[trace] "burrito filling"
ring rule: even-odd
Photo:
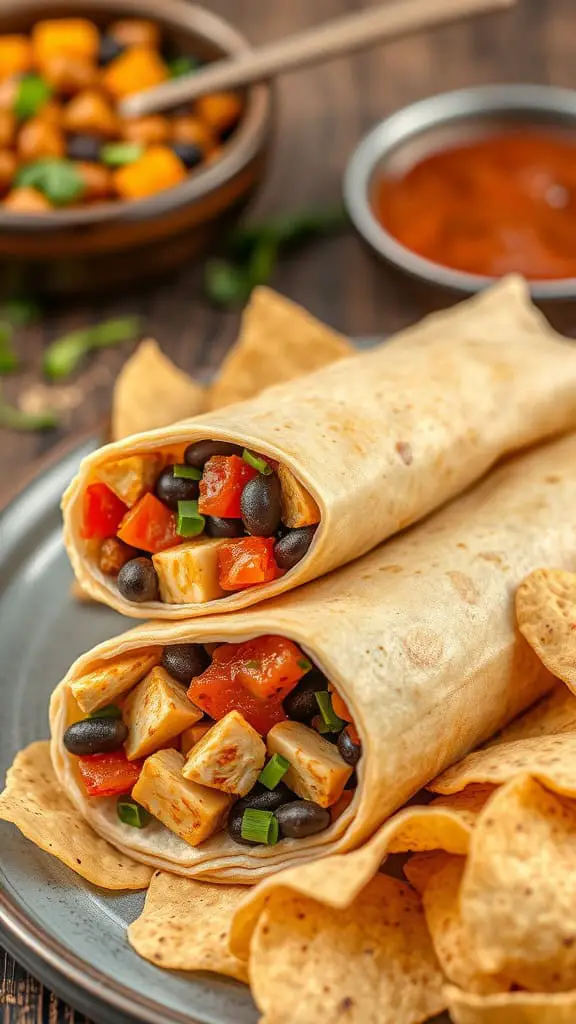
[[[323,674],[291,639],[267,635],[243,642],[213,645],[181,644],[146,649],[121,656],[70,682],[74,703],[63,740],[66,750],[75,760],[79,778],[90,799],[115,799],[118,818],[127,826],[145,829],[153,817],[193,847],[226,828],[231,839],[244,845],[271,845],[283,838],[301,839],[325,830],[351,802],[356,784],[356,768],[362,753],[361,742],[346,703]]]
[[[169,604],[203,603],[274,580],[292,568],[307,554],[321,516],[317,504],[288,468],[267,458],[229,442],[199,441],[176,453],[135,455],[113,460],[99,467],[84,494],[82,535],[103,574],[114,579],[121,595],[135,604],[159,600]]]

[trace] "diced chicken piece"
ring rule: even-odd
[[[280,463],[277,470],[281,488],[281,516],[283,524],[290,528],[298,528],[313,525],[320,521],[320,511],[315,501],[300,482],[296,479],[289,469]]]
[[[218,550],[228,541],[221,539],[200,537],[178,546],[158,553],[153,556],[153,562],[157,572],[161,599],[164,603],[173,604],[203,603],[221,597],[225,593],[220,586],[218,579]]]
[[[98,470],[98,477],[99,481],[106,484],[124,503],[130,507],[136,503],[146,492],[152,490],[161,467],[162,461],[161,457],[154,455],[141,456],[135,455],[108,462]]]
[[[165,669],[160,666],[155,666],[130,694],[124,705],[123,717],[129,731],[125,746],[126,755],[129,760],[145,757],[164,746],[175,737],[201,719],[203,713],[186,697],[186,690],[171,677]]]
[[[223,827],[233,801],[231,797],[217,790],[198,785],[184,778],[182,772],[184,757],[174,749],[157,751],[145,761],[140,777],[132,791],[132,797],[169,829],[192,846],[197,846]]]
[[[283,782],[298,795],[303,798],[314,802],[325,808],[330,807],[338,800],[353,769],[344,762],[335,745],[330,743],[314,730],[303,724],[293,721],[286,721],[278,724],[272,728],[267,737],[267,744],[269,755],[280,754],[290,762],[290,767],[283,778]]]
[[[184,776],[200,784],[218,789],[235,795],[244,796],[253,788],[264,765],[266,754],[266,748],[260,736],[238,711],[233,710],[216,722],[206,735],[192,748],[183,770]]]
[[[138,652],[112,659],[93,671],[71,682],[70,688],[79,706],[84,712],[89,713],[113,702],[129,690],[145,676],[160,661],[162,648],[149,648]]]
[[[190,751],[203,737],[212,727],[214,722],[205,720],[207,721],[201,721],[187,729],[180,735],[180,751],[186,757]]]

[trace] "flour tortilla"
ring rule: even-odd
[[[92,597],[131,617],[177,620],[241,609],[282,593],[355,559],[464,490],[505,454],[576,427],[576,348],[556,334],[529,301],[526,285],[519,277],[510,277],[480,296],[426,320],[369,353],[343,359],[304,378],[267,389],[259,397],[106,446],[85,459],[63,502],[66,546],[77,578]],[[99,572],[95,547],[81,538],[83,497],[86,486],[109,460],[140,453],[182,448],[192,441],[207,438],[231,440],[285,463],[308,489],[321,509],[321,522],[308,553],[297,566],[276,581],[201,604],[131,603],[121,596],[113,580]]]
[[[281,868],[361,845],[391,813],[423,786],[551,689],[555,682],[515,627],[513,594],[521,580],[536,566],[550,564],[576,569],[576,436],[569,436],[505,464],[472,491],[434,517],[352,565],[292,593],[245,612],[174,624],[151,622],[106,642],[79,659],[55,692],[51,706],[52,754],[56,772],[70,799],[102,836],[132,856],[167,870],[221,882],[253,883]],[[114,802],[88,800],[62,743],[63,730],[77,711],[68,687],[71,681],[109,659],[145,646],[185,642],[239,641],[263,634],[282,634],[295,640],[335,684],[350,708],[362,738],[364,754],[359,767],[359,785],[350,807],[327,831],[304,840],[283,840],[275,846],[246,850],[221,833],[195,849],[155,823],[140,832],[118,822]]]

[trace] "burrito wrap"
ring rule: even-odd
[[[267,390],[257,398],[104,447],[84,460],[63,501],[66,546],[79,582],[91,596],[134,618],[181,619],[243,608],[312,580],[358,557],[463,491],[505,454],[576,427],[576,349],[555,333],[530,302],[523,280],[512,276],[490,291],[446,313],[437,314],[372,351],[340,361],[309,376]],[[156,600],[137,605],[122,597],[113,581],[99,570],[96,557],[82,537],[83,495],[87,485],[107,462],[132,455],[177,448],[202,439],[234,441],[286,465],[314,497],[322,517],[307,555],[281,578],[204,603],[168,604]]]
[[[56,773],[72,801],[103,837],[137,858],[170,871],[222,882],[252,883],[277,870],[321,855],[355,848],[418,789],[550,689],[553,681],[514,626],[514,592],[525,575],[542,564],[576,569],[576,435],[538,449],[498,468],[479,486],[424,523],[353,564],[299,590],[248,611],[180,624],[149,623],[106,642],[80,658],[54,693],[51,706],[52,752]],[[305,840],[282,840],[278,845],[245,850],[222,832],[194,849],[155,822],[142,832],[118,822],[114,802],[87,800],[76,772],[75,759],[67,754],[61,740],[67,723],[82,716],[71,697],[69,683],[111,657],[152,644],[246,640],[262,634],[280,634],[294,640],[333,682],[351,710],[364,746],[353,803],[328,830]]]

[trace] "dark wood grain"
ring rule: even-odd
[[[399,41],[363,54],[286,76],[279,85],[279,127],[271,173],[253,214],[287,211],[302,205],[338,199],[345,160],[363,132],[376,120],[406,103],[446,89],[481,83],[528,81],[574,86],[576,35],[573,0],[519,0],[514,12],[444,29],[430,35]],[[94,301],[90,305],[50,311],[44,324],[23,334],[21,348],[26,370],[7,384],[6,393],[12,396],[37,378],[42,347],[53,337],[73,326],[125,312],[139,312],[145,315],[148,333],[155,335],[176,362],[193,373],[215,368],[234,339],[237,317],[215,311],[202,300],[198,267],[190,267],[145,292]],[[397,329],[415,319],[414,308],[351,234],[316,245],[279,266],[272,284],[329,323],[349,334],[370,334]],[[78,379],[87,395],[64,430],[45,435],[20,435],[0,431],[0,504],[3,489],[13,486],[24,472],[56,442],[96,427],[107,412],[114,379],[131,346],[100,353]],[[334,16],[369,5],[358,0],[292,0],[288,3],[263,3],[258,0],[211,0],[210,7],[235,21],[256,44]],[[5,957],[0,985],[1,1024],[80,1024],[81,1020]]]

